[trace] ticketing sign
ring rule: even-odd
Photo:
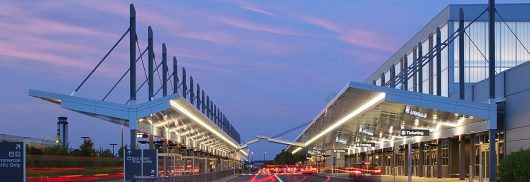
[[[400,131],[400,136],[429,136],[430,131],[429,130],[419,129],[403,129],[401,130]]]

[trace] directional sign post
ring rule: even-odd
[[[417,136],[429,136],[430,131],[429,130],[417,129],[404,129],[400,130],[400,136],[412,136],[410,137]]]
[[[125,180],[134,180],[155,179],[158,177],[158,154],[156,149],[129,149],[125,151]]]
[[[26,163],[25,158],[26,154],[25,153],[26,150],[23,142],[0,142],[0,181],[11,181],[15,182],[26,181],[25,174]]]
[[[403,136],[407,138],[408,140],[408,137],[427,136],[429,136],[430,131],[429,130],[417,129],[404,129],[400,130],[400,136]],[[412,180],[412,151],[410,141],[407,140],[408,150],[407,154],[408,156],[408,181],[411,182]]]

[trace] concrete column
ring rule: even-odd
[[[466,169],[465,154],[465,142],[464,137],[465,136],[461,135],[459,137],[459,178],[460,180],[464,180],[465,178]]]
[[[154,149],[154,139],[152,134],[150,134],[149,133],[148,138],[149,149]]]
[[[408,164],[409,158],[410,156],[408,155],[409,151],[409,149],[406,143],[404,146],[403,146],[405,150],[404,155],[405,160],[404,161],[404,173],[407,174],[409,173],[409,162]]]
[[[474,160],[476,160],[475,155],[476,154],[475,151],[475,134],[471,134],[470,139],[470,165],[474,166],[471,169],[474,171],[469,171],[470,175],[472,175],[470,174],[476,175],[475,170],[475,165],[476,161]]]
[[[382,174],[385,174],[386,172],[385,168],[386,164],[386,155],[384,147],[382,150],[381,160]]]
[[[163,172],[164,176],[169,176],[168,173],[168,168],[169,170],[168,164],[168,160],[167,162],[168,156],[164,156],[163,159],[163,166],[164,164],[163,169],[164,171]],[[163,144],[163,152],[165,153],[169,153],[168,149],[167,138],[166,140]]]
[[[424,175],[424,169],[423,171],[424,167],[423,168],[424,164],[424,152],[423,147],[424,149],[424,143],[419,142],[421,143],[417,144],[419,145],[419,156],[418,161],[419,159],[418,164],[418,175],[419,177],[423,177]]]
[[[412,172],[413,174],[412,167],[412,149],[410,141],[408,143],[408,154],[407,152],[408,159],[407,164],[408,162],[408,182],[412,182]]]
[[[441,143],[441,139],[438,139],[437,141],[437,145],[436,156],[437,154],[436,164],[437,178],[441,178],[442,177],[441,172],[442,174],[442,156],[441,149],[442,151]]]
[[[130,131],[130,149],[137,149],[136,145],[136,141],[137,129],[135,128],[131,128]]]

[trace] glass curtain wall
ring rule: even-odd
[[[523,63],[530,59],[530,54],[526,51],[530,46],[530,22],[507,22],[506,24],[503,22],[496,22],[496,33],[495,37],[496,45],[496,74]],[[465,31],[469,36],[465,36],[464,41],[464,54],[465,58],[464,62],[465,68],[465,72],[464,79],[465,83],[474,83],[488,78],[488,33],[488,22],[475,22]],[[459,78],[459,60],[458,39],[455,39],[454,45],[454,71],[455,83],[459,83],[458,76]],[[458,22],[453,22],[456,31],[458,27]],[[516,34],[521,42],[517,41]],[[466,26],[470,23],[469,22],[465,22]]]

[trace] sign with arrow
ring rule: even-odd
[[[133,180],[152,179],[156,179],[158,176],[157,170],[158,171],[158,154],[156,149],[127,149],[125,152],[125,180]]]
[[[25,175],[26,161],[25,147],[24,143],[20,142],[0,142],[0,177],[1,181],[26,181]]]

